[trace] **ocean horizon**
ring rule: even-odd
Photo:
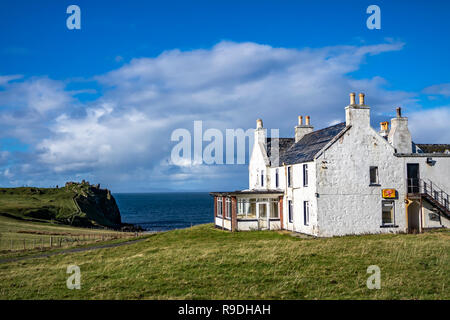
[[[185,228],[195,225],[213,222],[213,199],[208,192],[146,192],[144,193],[113,193],[120,211],[123,222],[138,225],[144,229],[150,231],[164,231]]]

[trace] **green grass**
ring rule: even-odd
[[[0,213],[7,214],[13,216],[27,219],[46,220],[57,220],[69,222],[79,211],[74,202],[73,199],[76,194],[75,190],[67,188],[37,188],[24,187],[20,188],[0,188]],[[79,216],[84,216],[80,212]]]
[[[41,244],[43,249],[50,249],[50,238],[52,238],[53,246],[57,247],[61,238],[63,247],[71,246],[69,247],[84,245],[108,239],[123,237],[130,237],[134,235],[133,233],[116,232],[104,229],[94,229],[73,227],[59,224],[54,224],[47,222],[35,222],[7,217],[0,215],[0,259],[8,257],[28,255],[33,253],[40,252]],[[75,239],[79,241],[74,242]]]
[[[449,266],[450,233],[445,231],[414,235],[379,235],[353,236],[323,239],[300,239],[283,232],[264,231],[232,233],[214,229],[212,225],[201,225],[189,229],[172,231],[151,236],[145,241],[120,247],[28,260],[0,265],[0,299],[450,299]],[[81,270],[81,290],[66,289],[67,265],[77,264]],[[366,286],[366,281],[369,276],[366,272],[368,265],[378,265],[381,270],[381,290],[369,290]]]

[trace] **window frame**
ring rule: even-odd
[[[293,223],[293,202],[292,200],[288,200],[288,219],[289,223]]]
[[[380,186],[379,173],[379,171],[378,166],[370,166],[369,169],[369,185],[372,186]],[[372,181],[372,170],[375,170],[375,182]]]
[[[309,183],[308,178],[309,180],[308,171],[308,164],[303,164],[303,185],[304,187],[308,187],[308,181]]]
[[[225,218],[227,219],[231,219],[232,213],[232,201],[230,197],[226,197],[225,200]]]
[[[275,188],[279,188],[279,170],[280,169],[276,168],[275,173]]]
[[[279,201],[275,199],[271,199],[269,200],[269,204],[270,210],[269,219],[280,219],[280,210]],[[276,216],[272,216],[273,212],[272,210],[275,206],[276,207],[276,211],[277,215]]]
[[[287,169],[287,173],[288,187],[292,187],[292,166],[288,166]]]
[[[223,197],[217,197],[216,206],[217,213],[217,217],[221,217],[222,219],[223,215]],[[219,204],[220,202],[220,206]]]
[[[264,187],[264,170],[261,170],[261,176],[260,183],[261,187]]]
[[[305,226],[309,226],[310,218],[310,210],[309,201],[303,201],[304,220],[304,224]]]
[[[395,225],[395,201],[393,200],[389,200],[383,199],[382,202],[382,207],[381,214],[382,212],[381,221],[381,226],[384,227],[394,227]],[[388,223],[386,223],[383,221],[384,205],[386,203],[391,203],[392,205],[392,222]]]

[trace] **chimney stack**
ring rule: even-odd
[[[255,143],[259,144],[263,144],[265,148],[266,146],[266,144],[267,130],[263,128],[263,123],[262,119],[258,119],[256,120],[255,139]]]
[[[396,110],[396,117],[391,119],[391,128],[388,135],[388,140],[391,145],[395,148],[397,153],[412,153],[412,140],[411,135],[408,128],[408,117],[402,117],[401,113],[401,109],[399,106]]]
[[[263,124],[262,119],[257,119],[256,122],[256,127],[257,129],[261,129],[263,128]]]
[[[380,123],[380,130],[379,134],[384,138],[387,139],[389,131],[389,122],[387,121],[385,121]]]
[[[369,106],[365,105],[364,97],[364,93],[359,93],[359,104],[356,104],[355,99],[355,94],[353,91],[350,95],[350,104],[345,108],[346,114],[346,125],[359,126],[367,127],[370,126],[370,110]]]
[[[295,128],[295,142],[297,142],[301,140],[305,135],[313,131],[314,127],[310,125],[310,116],[306,116],[305,119],[305,123],[303,126],[303,116],[299,116],[298,119],[298,124]]]

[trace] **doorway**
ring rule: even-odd
[[[420,177],[419,172],[419,164],[417,163],[408,163],[407,166],[407,193],[419,193],[419,181]]]
[[[258,203],[257,207],[258,213],[258,230],[267,230],[269,229],[268,214],[268,203],[266,202],[261,202],[263,203]]]
[[[421,214],[420,205],[415,201],[408,206],[408,233],[420,233],[421,231],[421,223],[420,218]]]

